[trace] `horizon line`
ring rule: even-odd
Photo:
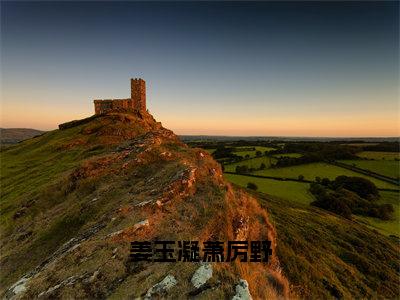
[[[400,142],[400,136],[313,136],[291,135],[233,135],[211,134],[178,134],[174,133],[178,136],[187,137],[216,137],[239,138],[297,138],[318,139],[316,138],[325,139],[344,139],[342,138],[349,139],[399,139]],[[26,127],[0,127],[1,130],[6,129],[24,129],[40,131],[45,132],[50,132],[56,130],[60,130],[56,128],[48,130]]]

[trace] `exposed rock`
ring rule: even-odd
[[[86,275],[81,275],[83,276],[73,276],[69,277],[58,284],[54,286],[49,288],[47,291],[41,292],[38,296],[38,298],[49,296],[55,291],[62,287],[72,285],[79,279],[85,278],[83,277]],[[96,270],[95,274],[97,272]],[[97,277],[97,274],[96,275]]]
[[[242,279],[240,279],[239,283],[236,287],[236,293],[232,300],[252,300],[252,298],[249,290],[247,281]]]
[[[177,284],[175,277],[171,275],[167,275],[163,280],[155,285],[149,289],[144,297],[145,300],[149,300],[156,296],[161,296],[166,294],[168,290],[169,290]]]
[[[61,246],[60,248],[33,270],[28,273],[24,276],[6,291],[6,298],[11,299],[17,294],[25,291],[27,282],[33,277],[40,272],[48,267],[52,263],[62,258],[66,254],[74,250],[79,246],[81,242],[86,240],[95,234],[107,225],[100,223],[95,225],[86,231],[76,238],[72,238]]]
[[[147,200],[142,202],[141,202],[135,205],[136,206],[141,207],[153,202],[153,200]]]
[[[151,264],[131,262],[127,260],[129,243],[133,240],[159,240],[161,234],[177,240],[184,237],[194,240],[206,237],[217,239],[224,238],[224,232],[232,232],[234,240],[247,237],[253,225],[260,229],[248,237],[258,240],[266,236],[273,228],[266,227],[267,216],[254,199],[249,197],[243,192],[234,190],[224,181],[220,167],[208,154],[188,148],[171,132],[161,128],[157,129],[153,122],[140,120],[132,114],[132,123],[124,122],[125,115],[105,115],[82,127],[78,132],[65,132],[60,137],[56,136],[55,142],[67,135],[69,145],[76,140],[94,140],[82,148],[88,149],[87,156],[69,171],[71,175],[59,182],[74,186],[61,195],[58,190],[43,190],[52,197],[62,197],[62,203],[45,211],[38,217],[43,228],[32,227],[24,215],[17,220],[28,230],[32,230],[33,237],[39,236],[52,225],[65,217],[65,207],[71,216],[76,216],[80,213],[88,213],[91,217],[83,219],[84,223],[69,234],[65,244],[53,245],[57,250],[48,257],[39,253],[34,257],[41,262],[38,267],[24,275],[29,284],[20,281],[12,287],[11,294],[25,290],[18,297],[35,298],[41,292],[41,297],[48,298],[68,297],[73,298],[99,298],[114,297],[129,298],[134,294],[146,299],[171,297],[180,298],[202,295],[211,299],[232,297],[236,288],[239,299],[251,299],[246,283],[239,286],[218,282],[221,278],[210,265],[199,264],[191,274],[176,278],[170,274],[181,274],[178,263],[160,267]],[[145,289],[138,291],[127,288],[139,285],[148,276],[157,276],[157,280]],[[241,268],[228,266],[226,271],[229,278],[242,278]],[[2,267],[6,264],[8,272],[12,272],[13,267],[10,262],[17,261],[16,255],[0,259]],[[76,205],[75,195],[82,194],[82,207]],[[8,240],[14,242],[21,230],[15,230]],[[32,245],[31,239],[25,238],[24,244],[29,250]],[[260,272],[265,274],[270,265],[261,265]],[[264,289],[259,292],[256,286],[252,296],[259,297]],[[262,276],[259,284],[268,284],[266,276]],[[21,263],[27,264],[30,260],[21,256]],[[100,146],[100,154],[89,149]],[[46,204],[46,198],[37,205]],[[184,282],[178,289],[178,280]],[[127,276],[131,277],[122,285]],[[220,212],[229,211],[226,215]]]
[[[94,282],[97,277],[99,273],[99,270],[96,270],[88,280],[89,284],[90,283]]]
[[[236,240],[246,240],[249,230],[249,219],[248,215],[245,219],[242,215],[241,217],[234,221],[235,239]]]
[[[120,234],[124,231],[123,230],[119,230],[115,232],[113,232],[107,235],[107,237],[112,237]]]
[[[149,221],[146,219],[137,223],[133,226],[133,231],[135,231],[142,227],[147,226],[149,226]],[[116,236],[124,233],[124,230],[122,229],[111,233],[106,236],[108,238]]]
[[[134,229],[136,230],[140,228],[145,226],[149,226],[149,222],[148,219],[146,219],[142,221],[137,223],[134,225]]]
[[[192,277],[191,281],[193,285],[195,288],[199,288],[207,282],[212,276],[212,265],[210,264],[204,264],[197,269]]]
[[[26,291],[26,286],[30,278],[31,277],[26,277],[24,276],[19,280],[12,286],[11,286],[6,295],[6,299],[13,299],[14,297],[15,296]]]
[[[118,248],[115,248],[112,252],[112,257],[114,260],[117,256],[117,254]]]
[[[188,296],[193,297],[198,295],[207,291],[213,290],[217,287],[210,286],[212,285],[208,283],[205,283],[200,287],[194,290],[189,292],[188,295]]]
[[[46,291],[45,292],[41,292],[38,296],[38,298],[40,298],[46,295],[50,294],[62,286],[59,284],[58,284],[55,286],[50,288]]]

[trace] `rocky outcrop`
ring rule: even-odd
[[[212,265],[210,264],[203,264],[198,268],[191,279],[191,282],[196,289],[200,288],[203,285],[212,277]]]
[[[239,283],[236,287],[236,293],[232,300],[252,300],[251,294],[250,293],[248,284],[246,280],[240,279]]]
[[[144,297],[144,300],[149,300],[153,299],[157,297],[165,296],[170,289],[174,287],[177,283],[177,281],[174,276],[170,275],[167,275],[162,281],[153,286],[149,289]]]
[[[276,239],[275,230],[269,221],[267,212],[255,200],[243,191],[237,190],[224,180],[220,165],[211,156],[201,149],[191,149],[184,144],[170,131],[164,128],[148,114],[141,116],[113,113],[102,115],[51,135],[46,142],[52,144],[41,157],[54,155],[53,150],[60,157],[78,153],[69,169],[63,169],[51,186],[35,186],[36,200],[14,219],[19,225],[11,229],[2,240],[7,254],[0,262],[10,275],[14,269],[13,262],[18,262],[22,267],[18,277],[7,283],[3,295],[25,299],[42,298],[107,298],[113,296],[131,298],[143,297],[147,299],[166,296],[173,299],[194,296],[204,293],[210,298],[219,297],[232,298],[232,285],[225,280],[244,278],[250,282],[241,281],[236,288],[236,297],[249,297],[262,298],[268,290],[270,298],[287,296],[286,290],[275,291],[267,275],[274,276],[280,271],[279,262],[275,254]],[[184,263],[132,262],[130,258],[130,243],[134,241],[189,240],[203,242],[209,240],[227,241],[232,240],[268,240],[272,241],[273,255],[268,263],[255,264],[250,268],[248,263],[223,264],[223,271],[219,265]],[[26,234],[29,230],[30,238],[24,240],[24,248],[18,248],[21,243],[13,237]],[[29,263],[32,256],[17,255],[24,252],[34,255],[34,259],[39,262],[36,268],[30,269]],[[32,194],[21,195],[24,204],[31,200]],[[257,274],[257,285],[252,285],[251,274]],[[42,161],[42,172],[47,171],[47,161]],[[39,212],[35,216],[32,224],[33,212]],[[277,281],[285,279],[281,276],[277,276]],[[44,241],[45,245],[36,242]]]

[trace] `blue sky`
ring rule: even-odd
[[[148,108],[153,115],[167,127],[180,134],[265,135],[306,136],[399,136],[399,6],[396,2],[1,2],[2,127],[30,127],[49,130],[56,128],[58,123],[93,115],[92,99],[129,97],[129,77],[142,77],[147,83]]]

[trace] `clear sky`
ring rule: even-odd
[[[95,2],[1,2],[1,127],[25,127],[48,130],[53,129],[60,123],[93,115],[93,99],[130,97],[130,77],[141,77],[146,80],[148,109],[163,125],[179,134],[298,136],[400,136],[399,99],[399,3],[385,2]]]

